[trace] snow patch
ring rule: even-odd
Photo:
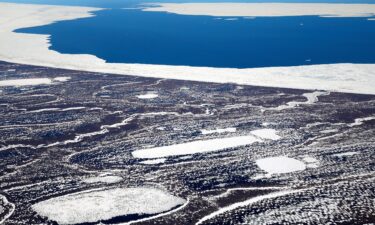
[[[151,165],[161,164],[165,162],[166,160],[166,158],[162,158],[158,159],[154,159],[142,161],[141,160],[140,164]]]
[[[70,77],[57,77],[52,79],[48,78],[30,78],[18,79],[0,80],[0,87],[3,86],[27,86],[46,85],[51,84],[54,82],[64,82],[70,79]]]
[[[194,224],[197,225],[203,224],[207,221],[225,213],[228,212],[232,211],[239,208],[251,205],[264,200],[271,199],[279,197],[293,194],[305,191],[307,189],[300,189],[298,190],[284,190],[263,195],[251,198],[241,202],[239,202],[220,208],[216,211],[212,212],[212,213],[205,216],[198,221],[198,222]]]
[[[217,128],[219,129],[211,130],[202,129],[201,132],[204,135],[218,133],[225,133],[230,132],[228,133],[236,132],[236,128],[222,128],[224,129]]]
[[[358,152],[345,152],[343,153],[333,154],[333,156],[340,157],[352,156],[357,154],[361,154]]]
[[[319,165],[319,161],[315,158],[308,156],[304,157],[302,160],[305,162],[306,166],[306,167],[313,168],[317,168]]]
[[[137,98],[142,99],[151,99],[156,98],[159,96],[157,94],[153,93],[148,93],[150,94],[137,95]]]
[[[0,196],[0,200],[2,203],[2,205],[0,205],[0,216],[1,214],[2,218],[0,218],[0,224],[4,224],[10,216],[14,213],[15,209],[15,204],[12,203],[8,201],[8,200],[5,196],[1,195]],[[3,208],[3,206],[7,208],[9,209],[7,209]],[[6,212],[7,211],[9,212]]]
[[[267,110],[282,110],[287,109],[294,108],[301,105],[310,105],[315,103],[319,101],[318,97],[321,96],[327,95],[331,94],[329,92],[321,91],[314,91],[316,92],[308,93],[304,93],[303,95],[306,99],[306,101],[304,102],[299,102],[295,101],[287,102],[286,105],[281,105],[277,107],[264,109]]]
[[[351,127],[362,125],[364,122],[368,121],[375,120],[375,116],[370,116],[372,117],[357,118],[355,119],[354,123],[349,124],[348,126]]]
[[[71,77],[56,77],[52,79],[54,80],[52,81],[65,82],[71,79]]]
[[[96,177],[92,177],[86,178],[82,181],[85,183],[106,183],[110,184],[113,183],[117,183],[123,180],[123,178],[118,176],[100,176]]]
[[[52,80],[48,78],[28,78],[24,79],[16,79],[4,80],[0,80],[0,87],[3,86],[31,86],[47,84],[51,84],[52,82]]]
[[[262,139],[279,140],[281,137],[275,133],[277,133],[278,132],[274,129],[258,129],[260,130],[255,130],[251,132],[251,134],[256,136]]]
[[[325,130],[321,130],[320,133],[325,134],[338,132],[340,130],[336,129],[327,129]]]

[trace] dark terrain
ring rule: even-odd
[[[68,81],[36,86],[10,87],[0,87],[0,224],[55,224],[31,210],[32,204],[49,198],[101,187],[110,188],[115,187],[162,186],[174,195],[190,200],[186,206],[171,214],[138,224],[160,224],[183,225],[196,224],[199,220],[223,207],[284,190],[299,190],[292,193],[264,199],[228,210],[202,222],[204,224],[356,224],[375,223],[375,96],[332,92],[319,96],[317,102],[279,110],[274,108],[294,101],[305,102],[304,93],[311,93],[315,90],[300,90],[158,79],[74,71],[12,64],[0,62],[0,79],[71,77]],[[134,158],[130,152],[140,149],[206,139],[245,135],[255,129],[271,128],[276,130],[281,139],[207,153],[167,157],[165,162],[160,164],[142,164],[142,159]],[[268,176],[255,164],[256,159],[281,155],[300,160],[311,156],[318,162],[302,171]],[[105,173],[122,177],[119,183],[83,182],[85,178],[98,176]],[[237,132],[202,134],[202,129],[208,130],[235,127]],[[155,92],[159,96],[152,99],[141,99],[136,96]]]

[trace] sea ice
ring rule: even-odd
[[[371,4],[341,4],[319,3],[154,3],[156,4],[151,3],[149,7],[145,7],[142,11],[147,11],[166,12],[185,15],[200,15],[220,17],[231,17],[235,16],[240,17],[269,17],[292,16],[310,16],[333,17],[368,17],[375,16],[375,5]]]
[[[104,60],[92,55],[76,54],[62,54],[49,49],[50,45],[49,35],[17,33],[13,31],[23,28],[45,25],[58,21],[82,18],[93,16],[92,12],[102,10],[97,8],[18,4],[10,3],[0,3],[0,21],[7,21],[0,24],[0,60],[9,62],[77,70],[118,74],[161,78],[223,83],[229,82],[246,85],[322,90],[356,93],[375,94],[373,86],[375,79],[375,64],[333,64],[300,66],[282,67],[250,68],[244,69],[179,66],[118,63],[108,63]],[[344,15],[361,16],[371,12],[374,6],[362,4],[342,6],[343,4],[330,4],[341,16],[340,7],[350,11]],[[313,4],[313,10],[318,11],[326,10],[325,5]],[[225,5],[220,9],[225,9],[231,14],[230,9]],[[258,12],[264,13],[271,10],[267,9]],[[296,13],[301,13],[298,8]],[[220,8],[210,7],[217,10]],[[284,7],[290,9],[294,7]]]

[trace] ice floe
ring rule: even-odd
[[[272,157],[264,158],[256,160],[256,163],[260,169],[261,169],[268,173],[269,175],[274,174],[290,173],[292,172],[301,171],[306,169],[306,166],[304,162],[291,158],[284,156],[279,156],[275,157]]]
[[[179,197],[174,196],[164,191],[155,188],[143,187],[139,187],[135,188],[118,188],[106,190],[94,190],[76,193],[53,198],[32,205],[32,209],[42,216],[46,216],[49,219],[63,225],[66,224],[93,223],[108,220],[115,217],[129,215],[152,215],[165,212],[185,203],[186,201]]]
[[[233,148],[247,145],[252,144],[256,142],[263,142],[264,139],[275,140],[280,138],[273,129],[260,129],[260,130],[251,131],[251,135],[238,136],[203,140],[192,141],[190,142],[172,145],[138,150],[132,152],[133,157],[138,158],[162,158],[172,156],[189,155],[199,153],[204,153],[218,151],[230,148]]]
[[[48,35],[17,33],[13,31],[21,28],[45,25],[58,21],[83,18],[92,16],[91,12],[102,9],[96,8],[38,5],[32,5],[8,3],[0,3],[0,22],[0,32],[0,60],[16,63],[88,71],[161,78],[223,83],[227,82],[248,85],[318,90],[324,90],[355,93],[375,94],[373,86],[375,82],[375,64],[335,64],[300,66],[284,67],[252,68],[247,69],[225,68],[195,67],[181,66],[116,63],[108,63],[104,60],[92,55],[74,54],[62,54],[49,49],[50,43]],[[354,5],[349,5],[350,10],[356,15],[358,8]],[[361,5],[361,10],[371,10],[374,6]],[[332,4],[335,8],[340,8],[342,4]],[[325,9],[325,7],[313,7],[317,9]]]

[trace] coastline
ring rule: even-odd
[[[375,64],[332,64],[301,66],[257,68],[245,69],[178,66],[118,63],[107,63],[102,59],[92,55],[78,54],[63,54],[50,50],[49,35],[16,33],[13,31],[22,28],[46,25],[59,21],[83,18],[93,16],[92,12],[102,10],[98,8],[37,5],[29,5],[9,3],[0,3],[0,49],[0,61],[57,68],[128,75],[172,79],[221,83],[235,83],[245,85],[315,90],[315,89],[350,93],[375,94],[373,86],[375,82]]]
[[[209,16],[222,17],[271,17],[294,16],[309,16],[332,17],[368,17],[375,16],[375,4],[348,4],[326,3],[159,3],[153,4],[146,4],[142,11],[165,12],[183,15]]]

